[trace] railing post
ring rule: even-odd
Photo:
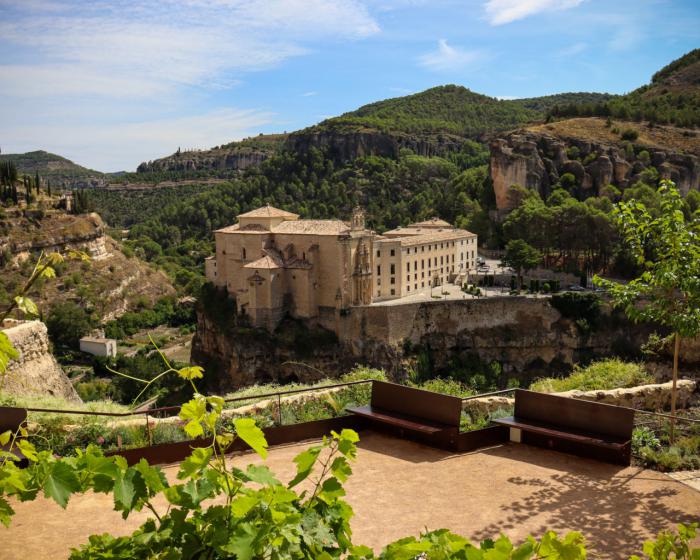
[[[277,420],[278,425],[282,426],[281,407],[281,396],[279,393],[277,396]]]
[[[145,413],[146,427],[146,432],[149,446],[152,446],[152,436],[149,423],[148,413]]]

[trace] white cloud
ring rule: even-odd
[[[38,122],[31,124],[17,122],[3,127],[3,133],[14,140],[10,146],[2,145],[3,151],[24,151],[36,149],[36,138],[41,138],[42,148],[62,155],[80,164],[104,171],[133,170],[141,161],[171,154],[180,146],[184,148],[206,148],[257,134],[261,126],[274,122],[274,114],[251,110],[229,109],[216,109],[203,114],[183,117],[166,118],[114,124],[105,127],[101,122],[88,120],[68,126],[60,122],[49,124]]]
[[[466,50],[451,46],[448,43],[446,39],[439,39],[437,50],[421,55],[418,59],[418,63],[427,69],[439,72],[445,72],[461,70],[483,59],[484,53],[478,50]]]
[[[309,97],[316,96],[318,92],[314,91],[308,91],[303,93],[302,92],[302,97]]]
[[[569,9],[577,6],[585,0],[486,0],[484,7],[487,18],[492,25],[501,25],[525,18],[538,13]]]
[[[239,130],[246,130],[252,117],[240,111],[222,115],[213,112],[209,98],[221,90],[236,87],[248,72],[267,69],[308,52],[320,41],[354,41],[380,32],[379,26],[359,0],[105,0],[85,3],[81,0],[0,0],[0,52],[4,53],[0,65],[0,116],[13,116],[9,108],[21,106],[26,126],[13,128],[7,119],[0,121],[0,136],[5,150],[10,143],[33,149],[50,147],[62,153],[60,137],[68,151],[79,144],[78,130],[92,138],[77,161],[98,168],[133,168],[139,161],[172,151],[170,144],[213,145],[233,139]],[[154,129],[154,134],[169,143],[167,147],[137,124],[122,125],[118,123],[134,122],[134,114]],[[32,115],[43,114],[41,126],[30,123]],[[221,126],[203,114],[223,117]],[[217,130],[231,131],[217,138]],[[96,148],[102,141],[105,150]]]

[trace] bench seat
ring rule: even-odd
[[[493,423],[513,428],[516,428],[550,437],[558,438],[570,441],[616,450],[623,450],[630,441],[620,438],[616,438],[612,436],[599,434],[555,425],[523,418],[510,417],[491,420]]]
[[[453,427],[451,426],[430,421],[370,406],[364,406],[360,407],[348,407],[346,410],[351,413],[379,422],[396,426],[402,428],[416,431],[428,434],[436,434]]]

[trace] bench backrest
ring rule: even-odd
[[[612,405],[518,389],[515,394],[515,417],[525,419],[552,424],[557,426],[621,438],[630,439],[634,426],[634,411],[632,410]]]
[[[371,406],[387,411],[423,419],[430,421],[455,427],[459,427],[462,408],[462,402],[460,398],[382,381],[373,381],[371,401]]]
[[[6,407],[0,407],[0,433],[10,430],[14,432],[22,425],[26,424],[27,412],[24,408]]]

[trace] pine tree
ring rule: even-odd
[[[25,196],[27,207],[33,201],[32,192],[32,180],[30,176],[24,175],[23,179],[24,183],[25,191]]]

